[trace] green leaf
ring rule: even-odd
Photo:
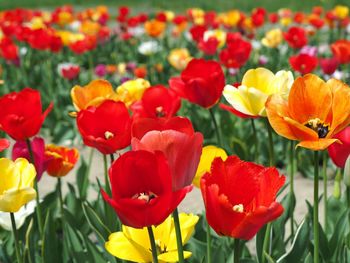
[[[262,262],[262,257],[263,245],[266,231],[267,225],[264,226],[264,227],[260,229],[261,230],[257,233],[256,240],[256,248],[257,258],[259,263]]]
[[[277,260],[277,263],[288,262],[286,263],[291,263],[300,262],[307,248],[307,244],[309,241],[309,233],[310,231],[309,226],[309,221],[307,217],[299,226],[297,230],[292,244],[289,250]]]
[[[103,223],[101,219],[88,202],[84,202],[83,204],[82,202],[82,206],[85,217],[90,226],[95,232],[99,237],[102,240],[107,240],[108,237],[111,233],[110,229]]]
[[[349,227],[349,215],[348,211],[345,211],[340,217],[336,225],[332,236],[329,243],[329,249],[332,253],[332,257],[333,256],[337,248],[341,245],[342,241],[343,240],[345,235],[348,231],[347,231]]]
[[[79,192],[79,195],[82,200],[85,200],[87,195],[88,184],[89,180],[87,175],[88,169],[88,167],[85,160],[82,157],[81,159],[81,163],[79,169],[78,167],[77,176],[77,184]]]
[[[43,262],[62,262],[60,250],[61,252],[61,249],[59,243],[62,243],[61,242],[57,236],[53,218],[53,217],[49,210],[46,215],[43,232],[44,236],[42,242],[42,254]]]
[[[264,255],[268,262],[271,263],[276,263],[271,256],[267,253],[265,252],[267,251],[264,251]]]
[[[330,249],[329,243],[327,238],[320,223],[318,223],[319,231],[319,249],[321,254],[326,262],[330,262],[329,261],[332,256],[332,253]]]

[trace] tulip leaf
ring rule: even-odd
[[[260,229],[256,236],[256,248],[257,258],[259,263],[262,262],[262,256],[263,246],[266,230],[267,226],[265,225],[264,227]]]
[[[336,249],[339,247],[341,242],[344,237],[343,233],[347,233],[349,229],[349,214],[347,210],[340,216],[340,217],[337,223],[333,232],[333,234],[329,243],[329,250],[334,253],[335,253]]]
[[[297,230],[292,244],[289,250],[277,260],[277,263],[281,263],[285,262],[289,263],[300,262],[304,254],[307,247],[307,245],[309,241],[309,220],[307,217],[299,226]]]
[[[326,236],[320,223],[318,223],[319,231],[319,249],[321,254],[326,262],[330,262],[329,261],[332,255],[332,253],[330,249],[330,245]]]
[[[79,197],[83,200],[85,200],[87,195],[88,184],[89,180],[87,175],[89,168],[88,170],[88,166],[84,158],[81,158],[81,163],[79,169],[78,167],[77,176],[77,184],[79,192]]]
[[[267,251],[264,251],[264,255],[267,260],[267,262],[272,263],[276,263],[271,256],[267,253],[265,252]]]
[[[60,243],[59,238],[56,231],[52,215],[49,210],[46,215],[43,232],[44,231],[43,235],[44,235],[42,242],[42,254],[43,262],[61,262],[62,260],[61,258],[62,254],[58,251],[61,251]]]
[[[105,241],[111,233],[110,229],[103,223],[101,219],[94,210],[89,204],[88,202],[84,202],[83,204],[82,202],[82,206],[85,217],[89,224],[92,229],[94,230],[101,240]]]

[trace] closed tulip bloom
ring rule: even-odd
[[[114,209],[124,225],[136,228],[141,228],[161,224],[175,209],[192,188],[191,186],[185,187],[173,192],[172,185],[171,175],[168,163],[164,156],[164,154],[158,151],[154,153],[146,151],[129,151],[123,155],[114,162],[109,170],[109,176],[111,184],[112,194],[111,198],[102,190],[101,191],[104,198]]]
[[[51,176],[57,177],[61,177],[67,175],[74,167],[79,158],[79,153],[77,149],[54,145],[55,144],[50,144],[45,146],[45,155],[48,160],[47,169],[47,173]]]
[[[279,46],[279,45],[283,40],[283,35],[281,29],[277,28],[279,29],[273,29],[267,32],[266,32],[265,36],[261,41],[264,46],[271,48],[275,48]]]
[[[339,139],[333,137],[350,124],[350,88],[344,83],[335,79],[331,79],[325,82],[314,74],[308,74],[304,76],[297,78],[293,84],[288,99],[283,98],[279,95],[272,95],[267,101],[266,106],[267,116],[272,127],[278,134],[291,140],[296,140],[300,141],[299,146],[313,150],[323,150]]]
[[[19,158],[14,162],[6,158],[0,158],[0,171],[1,169],[0,178],[1,183],[0,186],[0,211],[7,212],[17,212],[22,206],[26,204],[32,200],[36,198],[36,192],[33,187],[34,180],[36,176],[36,172],[34,166],[27,161],[27,160],[23,158]]]
[[[170,88],[174,90],[179,96],[193,103],[205,108],[209,108],[215,105],[219,100],[222,94],[223,89],[225,84],[225,77],[220,65],[216,62],[212,60],[207,61],[203,59],[192,59],[188,64],[184,71],[183,70],[180,77],[174,77],[169,80]]]
[[[161,85],[157,85],[146,89],[140,101],[134,103],[131,107],[131,109],[134,113],[133,118],[145,117],[152,118],[165,117],[167,118],[172,117],[176,114],[179,109],[181,105],[181,101],[179,96],[172,90],[168,89]]]
[[[172,177],[172,182],[173,190],[176,191],[184,187],[191,185],[197,169],[201,155],[203,138],[202,134],[194,131],[191,123],[187,118],[175,117],[167,120],[149,119],[138,119],[133,124],[132,131],[133,135],[132,142],[132,149],[136,150],[159,151],[163,152],[168,161]]]
[[[30,141],[31,147],[33,153],[35,169],[36,169],[36,179],[38,182],[41,178],[43,173],[46,172],[48,159],[45,155],[45,140],[39,137],[35,137]],[[15,160],[19,158],[24,158],[28,160],[29,161],[31,161],[30,155],[26,141],[18,141],[13,145],[12,154],[12,160]]]
[[[280,176],[276,168],[268,168],[249,162],[245,162],[234,156],[230,156],[224,161],[220,158],[216,158],[213,163],[211,168],[211,172],[206,173],[201,180],[201,189],[206,209],[206,215],[209,225],[215,230],[217,234],[245,240],[251,239],[265,224],[274,220],[280,216],[284,210],[282,206],[276,200],[277,193],[283,185],[285,181],[285,176]]]
[[[330,156],[334,164],[340,168],[344,168],[345,166],[346,161],[348,158],[350,154],[350,128],[349,126],[334,136],[334,138],[338,139],[341,143],[335,143],[329,146],[328,149],[329,156]]]
[[[197,187],[199,188],[200,186],[200,180],[203,175],[208,172],[210,172],[211,166],[212,163],[215,158],[219,157],[223,160],[225,161],[227,159],[227,155],[224,149],[217,147],[213,145],[209,145],[204,147],[203,146],[202,153],[198,167],[195,177],[193,180],[193,184]]]
[[[137,229],[125,226],[122,227],[122,232],[117,232],[113,233],[109,236],[109,240],[105,244],[106,250],[115,257],[125,260],[142,263],[152,263],[152,249],[149,240],[147,228]],[[168,217],[164,222],[156,227],[152,227],[155,239],[157,242],[157,249],[159,249],[158,259],[160,263],[171,262],[178,262],[178,256],[174,221],[172,217]],[[183,242],[183,245],[187,243],[194,231],[195,226],[199,219],[199,217],[191,214],[179,213],[179,219],[181,227],[181,234]],[[192,253],[188,251],[184,251],[184,257],[185,259],[190,257]]]
[[[128,111],[124,103],[107,100],[97,107],[92,106],[85,110],[81,110],[78,114],[77,119],[77,123],[78,129],[86,145],[98,149],[103,154],[111,154],[130,145],[131,135],[130,128],[131,130],[131,119]]]
[[[280,71],[274,74],[269,70],[264,68],[249,69],[244,75],[241,85],[237,88],[230,85],[225,86],[223,94],[225,98],[232,107],[235,110],[243,114],[243,116],[249,116],[254,117],[259,116],[266,117],[265,103],[271,94],[279,94],[283,97],[288,97],[289,91],[292,85],[294,79],[292,73],[289,71]]]
[[[47,109],[42,113],[42,107],[40,93],[39,91],[29,88],[25,88],[19,92],[12,92],[1,97],[0,100],[0,106],[1,110],[0,119],[0,129],[7,133],[11,137],[16,140],[25,140],[36,135],[39,131],[47,115],[51,110],[53,106],[52,102]]]
[[[112,85],[108,81],[104,80],[93,80],[87,85],[82,87],[78,85],[74,86],[71,91],[71,96],[74,106],[78,112],[81,110],[86,109],[90,106],[96,106],[100,105],[103,101],[108,100],[117,100],[117,96],[113,89]]]

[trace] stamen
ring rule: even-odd
[[[165,115],[164,110],[163,112],[163,108],[164,107],[160,106],[155,109],[156,111],[156,116],[159,117],[164,117]]]
[[[329,125],[325,125],[324,122],[323,124],[319,118],[314,118],[316,119],[312,119],[306,122],[305,126],[317,132],[319,138],[325,138],[327,135],[329,131]]]
[[[233,207],[233,211],[241,213],[243,213],[244,209],[244,208],[243,204],[237,204],[239,205],[234,205]]]
[[[114,134],[112,132],[108,131],[107,131],[104,133],[105,139],[109,140],[108,139],[115,137],[114,136]]]
[[[136,199],[143,200],[147,203],[148,203],[153,199],[157,197],[154,193],[150,192],[142,192],[138,194],[136,194],[131,198]]]

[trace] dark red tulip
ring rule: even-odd
[[[131,135],[131,119],[128,111],[124,103],[107,100],[97,107],[91,106],[85,110],[79,111],[77,118],[77,126],[85,144],[89,146],[97,149],[104,154],[111,154],[130,145]]]
[[[166,118],[172,117],[176,114],[179,109],[181,105],[181,101],[178,95],[174,91],[167,88],[161,85],[157,85],[146,89],[140,101],[136,102],[130,107],[134,114],[134,118],[144,117],[149,118],[167,117]]]
[[[201,180],[201,189],[206,209],[206,216],[209,224],[218,234],[246,240],[251,239],[259,230],[265,224],[276,219],[283,213],[284,209],[276,200],[277,193],[283,185],[285,181],[285,176],[280,176],[276,168],[268,168],[249,162],[245,162],[234,156],[229,156],[224,162],[221,158],[217,158],[212,162],[211,172],[204,175]]]
[[[51,110],[53,106],[52,102],[47,109],[42,113],[42,107],[40,93],[39,91],[29,88],[25,88],[19,92],[13,92],[5,95],[0,98],[0,106],[1,110],[0,119],[0,129],[7,133],[11,137],[16,140],[25,140],[31,137],[36,135],[39,131],[47,115]]]
[[[308,55],[309,54],[298,54],[300,55],[291,56],[289,59],[290,64],[292,68],[296,71],[301,72],[299,73],[304,74],[311,73],[317,66],[317,62],[318,62],[316,57]]]
[[[162,151],[168,161],[172,176],[172,180],[173,190],[176,191],[186,186],[191,185],[197,169],[201,155],[203,138],[202,134],[194,131],[191,123],[187,118],[175,117],[170,119],[138,119],[132,124],[133,136],[131,144],[133,150]]]
[[[173,192],[172,185],[171,175],[167,161],[162,152],[157,152],[153,153],[145,151],[129,151],[123,155],[114,162],[109,170],[109,176],[111,184],[112,196],[111,198],[101,189],[102,194],[104,198],[115,210],[123,224],[135,228],[141,228],[153,225],[158,225],[164,221],[175,209],[192,188],[192,185]]]
[[[331,75],[335,72],[339,65],[339,62],[337,58],[335,57],[331,57],[333,58],[328,58],[320,59],[319,62],[321,68],[324,74]]]
[[[179,96],[191,102],[201,106],[205,108],[209,108],[215,105],[219,100],[222,94],[223,89],[225,84],[225,77],[220,65],[217,62],[210,60],[207,61],[203,59],[192,59],[188,64],[186,68],[181,72],[181,77],[174,77],[169,80],[170,88],[174,90]]]
[[[289,30],[288,31],[284,33],[284,37],[288,44],[293,48],[297,49],[301,48],[307,44],[308,42],[306,32],[303,28],[294,26],[294,27],[289,28]]]
[[[344,168],[345,166],[346,161],[350,154],[350,127],[348,127],[343,130],[334,136],[334,138],[339,139],[341,143],[334,143],[328,147],[328,152],[334,164],[340,168]]]

